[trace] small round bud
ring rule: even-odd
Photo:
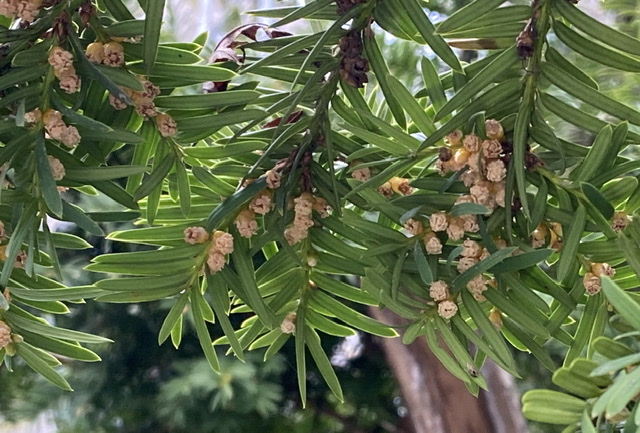
[[[489,318],[490,321],[496,329],[500,330],[501,329],[503,324],[502,319],[502,315],[500,311],[494,308],[490,311]]]
[[[408,195],[412,193],[414,189],[410,185],[409,179],[402,178],[398,177],[394,177],[389,180],[392,190],[403,195]]]
[[[457,305],[453,301],[447,300],[438,303],[438,313],[441,317],[445,319],[449,319],[457,313],[458,309]]]
[[[0,321],[0,350],[1,348],[5,348],[12,342],[11,333],[11,329],[4,321]]]
[[[498,120],[492,119],[488,119],[485,123],[485,127],[487,138],[494,140],[502,140],[504,137],[504,131],[502,126]]]
[[[464,147],[470,152],[478,152],[480,149],[481,143],[481,139],[477,136],[473,134],[468,134],[470,135],[465,136],[463,142]]]
[[[417,235],[421,234],[424,230],[424,228],[422,222],[411,218],[405,222],[404,227],[409,233],[410,234],[414,236]]]
[[[449,145],[452,146],[456,146],[460,145],[463,137],[463,134],[461,130],[456,130],[446,136],[446,140]]]
[[[200,244],[204,243],[209,239],[209,235],[206,230],[202,227],[189,227],[184,230],[184,239],[186,243],[192,244]]]
[[[613,230],[617,232],[623,230],[627,227],[629,223],[629,219],[628,215],[624,212],[615,212],[613,217],[611,226]]]
[[[590,272],[587,272],[583,279],[583,284],[585,288],[586,292],[590,297],[600,292],[601,288],[601,281],[599,276],[597,276]]]
[[[449,218],[445,212],[438,212],[431,215],[430,220],[430,227],[432,231],[437,232],[441,232],[446,230],[448,226],[448,222]]]
[[[177,135],[177,122],[169,115],[165,113],[159,113],[155,118],[157,127],[160,133],[164,137],[171,137]]]
[[[100,42],[94,42],[89,44],[85,50],[85,54],[88,60],[94,63],[98,63],[99,64],[103,62],[104,58],[104,44]]]
[[[453,154],[450,148],[446,146],[444,146],[439,149],[439,160],[443,162],[447,162],[452,159]]]
[[[449,296],[448,286],[443,280],[439,280],[432,283],[429,293],[431,298],[435,301],[445,301]]]
[[[124,65],[124,50],[123,46],[119,42],[112,41],[103,45],[103,63],[108,66],[117,67]]]
[[[285,317],[280,326],[281,331],[285,334],[292,334],[295,332],[296,326],[296,322],[297,314],[294,312],[289,312]]]
[[[607,263],[592,263],[591,268],[591,273],[599,277],[604,275],[605,276],[611,277],[615,275],[616,270]]]
[[[234,249],[233,240],[233,236],[230,234],[223,231],[218,230],[213,233],[213,248],[221,254],[226,255],[232,253]]]
[[[442,249],[443,247],[441,242],[437,235],[430,230],[424,237],[423,242],[424,240],[425,247],[427,254],[434,255],[438,255],[442,253]]]

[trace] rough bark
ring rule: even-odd
[[[519,397],[512,378],[488,360],[482,370],[488,382],[489,392],[481,391],[477,399],[469,393],[463,383],[448,372],[431,352],[423,338],[405,346],[399,339],[382,339],[380,343],[390,366],[399,384],[415,433],[526,433],[528,430],[520,409]],[[408,322],[389,311],[371,307],[370,314],[375,318],[386,323],[398,326],[406,325]]]

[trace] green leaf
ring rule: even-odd
[[[146,172],[146,167],[132,165],[130,166],[124,165],[122,166],[111,166],[89,167],[84,167],[66,168],[65,176],[64,180],[82,183],[86,183],[96,181],[110,180],[123,178],[127,178],[132,175]]]
[[[129,20],[133,20],[133,16],[121,0],[103,0],[103,3],[111,14],[119,21]],[[126,35],[129,36],[134,36],[142,33],[138,33],[134,35]],[[112,27],[117,24],[113,24]]]
[[[239,105],[243,105],[257,101],[260,93],[253,90],[235,90],[231,91],[208,93],[207,94],[158,96],[153,100],[157,107],[171,109],[190,110],[213,109]]]
[[[160,345],[170,336],[171,330],[175,327],[177,322],[181,319],[184,311],[184,307],[186,306],[189,296],[187,292],[184,292],[173,305],[170,310],[162,324],[161,328],[158,335],[158,344]]]
[[[628,346],[620,342],[604,336],[600,336],[594,340],[593,345],[594,349],[600,354],[609,359],[613,359],[629,355],[634,353]]]
[[[460,365],[477,385],[486,390],[487,388],[487,383],[475,364],[468,351],[468,347],[459,340],[456,334],[454,334],[447,323],[440,317],[436,316],[434,322],[434,324],[442,336],[442,339],[455,357]]]
[[[593,425],[589,412],[590,412],[588,407],[587,406],[583,412],[580,425],[581,427],[581,432],[584,433],[598,433]]]
[[[52,383],[62,389],[68,391],[73,391],[73,390],[67,381],[48,364],[33,347],[27,343],[24,342],[16,345],[16,353],[35,371],[40,374]]]
[[[228,339],[229,343],[235,354],[241,361],[244,358],[243,353],[242,346],[239,341],[228,316],[227,309],[228,311],[229,297],[227,287],[223,282],[223,280],[214,275],[207,275],[207,288],[210,294],[211,292],[212,305],[218,321],[225,335]]]
[[[175,163],[175,156],[173,153],[169,153],[158,163],[154,165],[154,169],[150,175],[144,179],[142,183],[135,192],[133,198],[137,201],[147,196],[155,189],[160,186]]]
[[[477,0],[457,10],[444,21],[439,24],[436,29],[440,33],[446,33],[451,32],[475,20],[492,11],[504,2],[504,0]]]
[[[297,70],[296,75],[292,83],[292,89],[301,82],[304,72],[308,70],[320,52],[322,51],[329,40],[338,34],[342,34],[342,26],[352,19],[361,14],[365,5],[361,4],[354,7],[346,13],[338,17],[336,21],[332,23],[309,52],[307,53],[303,62],[299,69]],[[292,112],[294,108],[294,104],[292,104],[283,117],[287,118]],[[305,89],[310,89],[309,84],[313,82],[313,80],[309,80],[305,85]]]
[[[59,232],[54,232],[50,234],[56,249],[57,248],[76,250],[83,250],[88,249],[94,247],[83,239],[75,235],[67,233]],[[38,242],[46,242],[45,237],[43,232],[38,232]]]
[[[533,99],[527,93],[531,91],[528,86],[519,108],[516,117],[513,135],[513,156],[512,163],[509,167],[515,172],[515,179],[518,196],[521,202],[522,207],[522,211],[526,218],[530,220],[530,214],[526,190],[527,187],[525,169],[525,156],[528,145],[528,140],[531,117],[531,113],[533,109]]]
[[[183,85],[194,83],[200,83],[210,81],[228,81],[235,77],[236,73],[228,69],[215,65],[192,65],[156,63],[148,74],[153,77],[163,77],[174,78],[179,77],[179,83]],[[135,73],[147,73],[146,68],[139,64],[132,64],[129,69]]]
[[[330,389],[340,402],[345,402],[340,384],[331,364],[321,345],[320,338],[316,332],[311,328],[307,328],[305,331],[305,342],[320,372]]]
[[[611,46],[634,55],[640,55],[640,40],[619,31],[599,20],[595,19],[583,12],[577,7],[567,2],[558,1],[552,3],[553,7],[574,26],[587,34],[597,41],[600,41]]]
[[[576,255],[579,243],[580,243],[585,226],[586,220],[586,208],[580,203],[574,215],[574,218],[568,230],[565,230],[563,238],[563,247],[561,252],[557,270],[558,280],[563,281],[568,278],[576,260]]]
[[[305,354],[306,336],[306,332],[307,330],[305,314],[307,306],[306,301],[306,297],[302,297],[296,313],[295,349],[296,364],[298,385],[303,408],[306,406],[306,400],[307,396],[306,389],[306,382],[307,378],[306,369],[306,358]]]
[[[392,272],[391,287],[391,297],[395,300],[397,299],[397,295],[399,288],[401,275],[406,257],[407,259],[408,250],[404,249],[406,250],[400,252],[400,254],[395,262]]]
[[[536,309],[526,308],[526,306],[518,304],[506,296],[499,290],[490,287],[483,294],[494,306],[504,313],[525,330],[530,333],[545,339],[549,339],[549,331],[545,328],[544,323],[546,320],[546,316]]]
[[[348,300],[366,305],[378,305],[378,301],[368,293],[360,289],[347,284],[340,280],[329,276],[317,271],[313,271],[310,276],[310,280],[323,290],[336,296],[338,296]]]
[[[491,214],[491,211],[485,206],[475,203],[460,203],[454,205],[451,210],[451,215],[454,217],[465,215],[486,215]]]
[[[541,223],[544,217],[545,212],[547,207],[547,203],[549,190],[547,182],[545,178],[541,177],[537,192],[532,206],[531,217],[529,226],[529,230],[537,228]],[[562,168],[561,171],[565,171]]]
[[[579,374],[573,366],[577,365],[575,361],[571,364],[571,368],[565,366],[557,370],[554,374],[552,379],[554,384],[570,392],[570,393],[583,398],[590,398],[599,396],[602,392],[601,388],[594,383],[589,377]],[[588,361],[581,358],[576,362],[584,361]]]
[[[434,279],[433,277],[433,273],[425,255],[423,249],[421,241],[417,241],[414,245],[413,254],[415,263],[418,269],[419,274],[423,282],[428,285],[432,284]]]
[[[271,328],[278,326],[279,324],[270,308],[265,304],[258,288],[255,276],[255,271],[246,240],[234,231],[234,250],[231,257],[237,275],[242,285],[244,296],[236,291],[236,287],[229,287],[233,291],[245,301],[258,316],[262,322],[266,327]]]
[[[640,330],[640,305],[614,282],[613,280],[606,276],[601,276],[602,286],[602,290],[608,300],[616,311],[636,330]]]
[[[407,12],[421,35],[433,51],[447,64],[453,69],[457,71],[462,71],[462,67],[458,59],[451,49],[444,40],[443,38],[436,34],[434,27],[419,4],[416,0],[394,0],[394,4],[398,6],[397,10],[403,10]]]
[[[580,185],[582,191],[590,202],[594,205],[597,210],[607,219],[611,219],[613,217],[615,210],[612,205],[608,202],[599,190],[589,183],[581,182]]]
[[[598,294],[589,297],[587,300],[584,311],[578,323],[578,327],[574,336],[574,340],[570,348],[565,357],[564,364],[565,366],[570,364],[579,356],[585,348],[590,338],[592,330],[596,322],[598,312],[603,302],[602,296]]]
[[[176,174],[176,180],[178,188],[178,192],[181,212],[183,216],[187,217],[190,213],[191,207],[191,192],[190,181],[188,176],[187,169],[184,162],[180,160],[176,160],[174,167]]]
[[[598,134],[592,144],[587,155],[580,166],[572,172],[573,176],[569,176],[575,180],[588,182],[590,180],[606,166],[611,158],[611,154],[610,150],[612,137],[613,133],[613,129],[611,125],[606,125]]]
[[[450,372],[456,377],[466,383],[471,383],[471,378],[468,372],[460,366],[458,362],[445,350],[440,346],[439,341],[433,322],[429,321],[424,325],[425,334],[428,345],[432,352],[447,369]]]
[[[488,65],[484,68],[478,74],[474,76],[436,113],[435,120],[440,120],[444,117],[460,107],[478,94],[482,90],[495,80],[498,75],[518,62],[518,57],[515,49],[508,49],[499,55]]]
[[[165,273],[164,275],[143,277],[125,278],[112,278],[101,280],[95,283],[96,287],[103,290],[119,292],[150,291],[156,291],[167,290],[171,291],[175,294],[185,289],[188,282],[189,282],[192,276],[187,273]],[[162,271],[161,264],[157,265]]]
[[[22,329],[37,334],[74,342],[89,343],[108,343],[113,342],[112,340],[102,337],[82,332],[47,325],[18,315],[12,312],[6,312],[7,321],[8,321],[12,328]]]
[[[587,85],[597,90],[599,88],[598,83],[581,69],[570,62],[554,48],[550,46],[548,46],[545,52],[545,58],[547,61],[564,70]]]
[[[94,298],[106,292],[93,286],[78,286],[76,287],[72,287],[56,289],[39,290],[35,289],[28,289],[17,287],[11,287],[11,293],[23,299],[43,302],[48,301],[71,301],[83,299]]]
[[[279,20],[275,23],[270,26],[276,28],[304,18],[308,18],[315,13],[319,11],[332,2],[331,0],[316,0],[305,5],[305,6],[293,9],[291,13],[287,14],[286,16]],[[254,11],[252,12],[246,12],[249,13],[256,13],[260,11]]]
[[[140,265],[157,265],[161,271],[165,263],[169,263],[176,260],[191,259],[205,248],[205,245],[195,244],[197,245],[190,245],[185,243],[184,245],[171,248],[130,252],[126,253],[119,253],[105,254],[97,256],[92,259],[92,263],[109,264]],[[151,233],[157,233],[158,239],[163,239],[161,230],[150,230]],[[114,232],[110,235],[117,235],[112,239],[121,239],[117,236],[118,232]],[[131,232],[135,233],[138,231],[134,230]],[[138,240],[145,240],[141,238]],[[134,241],[139,239],[133,239]]]
[[[97,354],[92,351],[82,347],[78,344],[74,344],[57,339],[43,336],[22,330],[21,334],[28,343],[43,350],[70,358],[86,362],[92,362],[101,361],[101,358]]]
[[[52,102],[55,108],[63,114],[67,123],[75,124],[75,125],[90,129],[99,133],[108,133],[113,131],[113,128],[103,123],[89,117],[80,114],[64,105],[55,92],[50,92]]]
[[[505,39],[517,37],[522,30],[522,23],[518,22],[510,22],[512,23],[491,24],[478,27],[473,27],[469,26],[452,32],[442,33],[442,36],[448,39],[458,39],[473,38],[481,40],[492,40]]]
[[[397,156],[405,155],[416,148],[407,148],[405,143],[401,141],[399,142],[392,141],[389,136],[374,133],[350,124],[344,124],[343,127],[357,136],[365,140],[371,144],[387,152],[392,155],[399,155]]]
[[[229,125],[236,125],[241,123],[263,118],[267,115],[264,111],[257,109],[249,109],[240,111],[225,111],[220,113],[207,115],[182,117],[176,118],[178,126],[178,131],[187,133],[202,132],[203,137],[207,137],[222,127]]]
[[[4,90],[16,85],[38,79],[45,75],[50,65],[42,65],[38,66],[25,68],[13,68],[0,77],[0,90]]]
[[[213,160],[234,157],[264,149],[268,144],[263,141],[253,140],[246,141],[240,141],[224,145],[212,146],[197,146],[184,148],[184,152],[187,156],[200,159],[206,159]]]
[[[137,91],[144,91],[144,87],[141,81],[133,74],[127,70],[120,68],[116,68],[109,66],[91,63],[98,72],[118,86],[128,88]],[[82,136],[84,139],[84,134]]]
[[[640,247],[640,240],[636,235],[635,240],[629,233],[622,232],[616,241],[616,244],[621,252],[622,252],[627,262],[637,275],[640,275],[640,257],[638,254]]]
[[[148,1],[145,13],[145,22],[143,40],[143,60],[146,70],[147,75],[150,75],[156,61],[163,15],[165,4],[165,0]]]
[[[423,79],[423,81],[432,104],[436,111],[441,109],[447,101],[446,98],[442,83],[431,60],[426,57],[422,57],[421,62],[421,68]]]
[[[578,422],[582,416],[582,412],[586,406],[586,401],[570,395],[561,392],[549,390],[531,390],[526,392],[522,399],[523,406],[522,410],[525,417],[530,420],[535,421],[553,424],[572,424]]]
[[[482,334],[483,339],[489,344],[492,350],[484,352],[493,359],[496,360],[506,367],[506,370],[510,371],[517,376],[514,359],[504,339],[496,329],[478,303],[473,297],[468,290],[461,290],[462,301],[469,315]],[[453,323],[461,329],[468,325],[459,322],[464,322],[457,314],[453,319]]]
[[[503,317],[503,333],[506,331],[513,335],[527,350],[539,360],[544,367],[551,371],[555,371],[556,367],[553,361],[545,349],[525,332],[512,320],[508,317]]]
[[[171,330],[171,340],[174,347],[174,348],[178,349],[181,343],[182,337],[183,321],[183,317],[181,316],[180,315],[178,319]]]
[[[634,353],[636,354],[629,355],[611,360],[603,363],[594,368],[589,376],[598,376],[603,375],[614,374],[618,371],[640,362],[640,353]]]
[[[553,249],[538,249],[514,256],[505,258],[500,264],[493,267],[492,271],[496,273],[503,273],[521,270],[534,266],[542,262],[555,252]]]
[[[634,72],[640,72],[640,61],[626,55],[617,52],[596,42],[593,38],[588,39],[573,31],[560,21],[554,21],[553,26],[556,36],[566,45],[575,51],[584,56],[601,64],[625,71]]]
[[[542,71],[545,77],[555,85],[566,92],[590,105],[614,116],[620,119],[626,120],[635,125],[640,125],[640,112],[610,97],[603,94],[589,86],[574,78],[562,70],[548,63],[544,63],[542,67]]]
[[[203,298],[198,290],[191,290],[191,309],[197,336],[206,358],[214,372],[220,373],[220,367],[218,358],[213,346],[211,338],[202,312],[200,308],[201,303],[192,298],[197,297]]]
[[[605,416],[610,419],[625,409],[625,408],[634,398],[640,391],[640,370],[636,369],[625,376],[627,377],[618,376],[613,384],[599,399],[603,401],[607,401]],[[594,404],[594,411],[596,407]]]
[[[40,134],[37,135],[35,150],[36,162],[39,184],[42,195],[50,211],[56,216],[60,217],[63,211],[62,202],[59,191],[57,189],[57,184],[53,177],[46,150],[43,136]]]
[[[245,66],[242,72],[246,74],[254,70],[273,65],[286,65],[288,60],[295,58],[299,58],[301,52],[311,46],[315,45],[325,32],[319,32],[302,37],[287,37],[277,38],[278,45],[274,39],[256,43],[259,46],[253,45],[257,50],[264,49],[266,50],[268,46],[263,45],[272,43],[276,51],[265,57],[263,57],[252,63]]]
[[[369,333],[383,337],[395,337],[399,335],[393,329],[350,308],[321,291],[314,291],[309,299],[309,303],[310,307],[316,309],[323,314],[325,312],[333,314],[342,321],[349,325]]]
[[[364,39],[364,51],[369,61],[370,66],[375,74],[383,94],[385,101],[394,117],[400,128],[405,129],[406,125],[406,121],[404,113],[404,109],[397,97],[387,78],[390,74],[385,62],[382,54],[374,37]]]
[[[410,324],[405,330],[402,334],[402,344],[408,345],[414,342],[416,338],[423,334],[424,320],[418,320],[420,321],[415,321]]]
[[[600,119],[561,101],[561,100],[545,93],[540,93],[539,96],[543,106],[550,111],[568,122],[588,131],[599,133],[608,123]],[[636,140],[640,139],[640,137],[629,131],[629,136]],[[581,153],[587,154],[587,152],[581,150],[581,147],[576,147],[576,150],[580,149]]]
[[[158,47],[156,58],[156,62],[160,63],[177,64],[193,64],[201,62],[202,58],[195,52],[166,45],[160,44]],[[145,49],[144,44],[134,43],[123,43],[125,54],[138,59],[143,59]]]
[[[5,251],[4,263],[0,275],[0,287],[5,288],[11,276],[15,260],[22,246],[23,241],[30,230],[36,230],[33,226],[35,222],[35,213],[38,203],[33,201],[23,209],[21,216],[13,232]],[[7,309],[10,307],[5,299],[0,301],[0,308]]]

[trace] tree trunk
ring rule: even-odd
[[[528,429],[520,410],[519,396],[511,376],[488,360],[482,370],[488,383],[489,393],[481,390],[478,398],[471,395],[462,382],[447,371],[429,349],[424,339],[418,339],[409,345],[404,345],[399,338],[394,339],[381,339],[381,345],[390,366],[400,387],[415,433],[526,433]],[[385,323],[396,326],[404,326],[409,322],[389,311],[371,307],[370,312],[371,316]]]

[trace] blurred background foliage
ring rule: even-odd
[[[8,422],[32,419],[46,412],[50,430],[37,432],[81,433],[202,432],[228,433],[246,431],[306,433],[316,432],[383,433],[412,433],[405,418],[406,412],[393,376],[376,341],[367,335],[351,341],[324,338],[325,349],[334,353],[334,363],[345,394],[345,404],[339,404],[317,373],[309,369],[308,410],[300,409],[292,344],[285,346],[279,355],[263,363],[261,353],[247,353],[244,364],[233,357],[221,358],[222,375],[214,374],[204,359],[194,332],[188,321],[180,352],[167,343],[158,347],[157,334],[170,305],[162,302],[134,305],[103,304],[90,302],[70,314],[56,319],[61,326],[100,334],[117,342],[97,349],[103,362],[88,364],[70,362],[65,365],[67,375],[74,377],[75,393],[67,393],[56,388],[24,366],[16,365],[17,375],[0,368],[0,415]],[[224,33],[241,24],[255,21],[254,17],[242,12],[257,9],[289,6],[305,2],[268,0],[169,0],[166,8],[164,36],[167,40],[191,41],[204,31],[210,36],[203,53],[207,56]],[[387,38],[379,40],[386,61],[397,77],[406,83],[418,82],[417,66],[420,57],[429,51],[416,51],[413,43]],[[93,250],[67,252],[61,259],[69,285],[91,284],[93,274],[82,270],[92,257],[102,253],[127,251],[132,247],[92,237]],[[605,2],[582,0],[588,7],[599,8],[602,19],[635,36],[640,37],[640,0],[609,0]],[[622,82],[620,74],[572,54],[567,50],[564,54],[598,80],[601,87],[617,99],[631,104],[640,84],[637,78]],[[515,354],[523,379],[519,381],[520,391],[536,388],[553,388],[548,371],[529,355],[521,352]],[[466,4],[468,0],[442,0],[429,2],[435,20]],[[590,135],[574,129],[564,129],[563,133],[577,142],[589,142]],[[560,363],[566,350],[556,342],[547,350]],[[532,423],[531,432],[560,432],[552,426]],[[97,210],[103,207],[98,197],[82,207]],[[289,31],[306,32],[313,30],[296,23]],[[130,1],[131,11],[142,16],[136,1]],[[20,432],[5,424],[0,428],[13,433]],[[113,157],[129,160],[130,156],[116,153]],[[129,227],[105,227],[106,232]],[[216,327],[210,329],[215,340]]]

